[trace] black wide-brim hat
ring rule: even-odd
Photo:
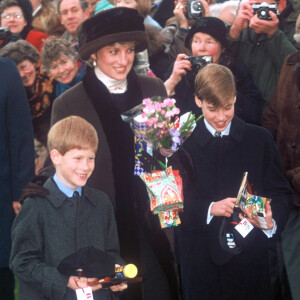
[[[125,7],[119,7],[102,11],[82,23],[77,30],[77,34],[79,46],[79,51],[80,57],[84,60],[89,59],[90,55],[96,52],[103,47],[109,45],[119,42],[134,41],[137,43],[135,48],[136,52],[144,51],[148,46],[148,38],[145,32],[144,19],[137,11],[137,10]]]
[[[200,32],[205,33],[211,36],[216,40],[221,43],[222,47],[225,48],[227,47],[226,32],[226,28],[225,23],[221,20],[215,17],[201,17],[203,18],[196,19],[195,23],[194,23],[186,37],[185,42],[185,47],[189,49],[191,49],[191,44],[194,34]]]
[[[65,276],[79,276],[79,270],[81,270],[80,276],[90,278],[102,278],[111,275],[115,273],[115,267],[116,259],[111,255],[101,250],[97,249],[91,246],[80,249],[76,252],[71,254],[63,259],[60,263],[57,268],[60,273]]]

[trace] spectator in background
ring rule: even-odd
[[[251,73],[254,83],[258,88],[262,94],[263,102],[263,110],[266,109],[272,96],[283,62],[287,55],[296,52],[296,49],[288,39],[284,33],[278,28],[279,22],[277,15],[273,11],[269,11],[270,20],[264,20],[259,18],[257,14],[254,14],[253,9],[250,2],[243,2],[239,10],[237,16],[229,32],[229,39],[231,43],[231,47],[235,48],[237,59],[248,67]],[[263,2],[263,0],[259,0],[258,3]]]
[[[16,214],[20,206],[19,199],[22,190],[26,185],[34,176],[34,161],[33,132],[28,103],[23,85],[18,71],[14,62],[9,59],[0,57],[0,157],[1,166],[0,175],[0,190],[1,194],[0,201],[0,300],[14,300],[14,276],[8,266],[9,259],[11,248],[11,228],[14,217],[14,210]]]
[[[88,18],[90,13],[88,9],[88,3],[84,0],[58,0],[57,4],[58,12],[61,24],[65,27],[66,30],[62,36],[62,38],[67,40],[71,42],[77,42],[77,34],[76,32],[78,27],[82,22]]]
[[[300,258],[299,254],[300,244],[300,79],[300,50],[297,52],[287,57],[283,64],[273,97],[263,119],[263,126],[269,129],[275,140],[280,152],[285,174],[294,190],[294,205],[285,230],[282,235],[282,245],[286,269],[293,299],[300,299],[300,288],[299,284],[300,272]],[[300,17],[298,17],[296,28],[295,40],[300,43]]]
[[[42,66],[43,70],[49,74],[55,81],[55,96],[57,97],[70,88],[79,82],[85,74],[85,70],[86,64],[78,60],[78,55],[73,48],[70,42],[66,40],[58,38],[49,38],[45,43],[42,52],[41,58]]]
[[[29,0],[3,0],[0,4],[0,18],[2,27],[9,27],[11,33],[15,34],[19,34],[21,38],[29,42],[40,52],[43,46],[44,40],[48,38],[48,35],[42,32],[38,31],[32,29],[32,6]]]
[[[47,136],[50,126],[50,120],[52,104],[55,98],[55,90],[53,86],[53,79],[49,78],[49,76],[41,70],[40,66],[39,55],[36,49],[29,43],[23,40],[18,40],[20,41],[10,43],[0,50],[0,56],[6,57],[11,59],[16,63],[26,91],[29,103],[34,132],[36,154],[40,157],[36,162],[38,165],[42,164],[47,156]]]
[[[33,16],[32,25],[33,29],[35,30],[44,32],[49,35],[61,36],[64,32],[64,28],[61,24],[58,15],[56,7],[51,0],[30,0],[33,8],[32,18]]]
[[[250,73],[247,67],[240,63],[236,63],[228,50],[226,38],[226,28],[223,21],[214,17],[204,17],[196,20],[189,32],[185,40],[185,47],[191,50],[193,56],[211,56],[214,63],[226,66],[231,69],[235,77],[237,92],[235,107],[236,115],[248,123],[257,124],[261,124],[261,95],[259,91],[253,83]],[[173,95],[182,114],[191,111],[198,116],[202,114],[201,108],[196,105],[194,98],[194,82],[196,74],[202,62],[195,62],[192,64],[187,58],[187,54],[179,54],[174,64],[172,73],[168,80],[164,82],[169,95]],[[195,72],[191,70],[199,65]]]
[[[191,27],[195,23],[196,18],[188,19],[186,15],[187,9],[186,4],[187,6],[187,0],[179,0],[174,2],[175,6],[173,13],[174,13],[175,17],[167,21],[166,25],[162,31],[162,33],[165,37],[166,41],[166,50],[169,54],[171,59],[174,61],[176,60],[178,54],[185,53],[188,55],[191,55],[190,49],[185,48],[185,39]],[[202,13],[198,17],[204,17],[210,15],[209,10],[208,3],[204,0],[198,0],[202,5]]]

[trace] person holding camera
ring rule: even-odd
[[[162,31],[162,33],[165,37],[166,41],[166,48],[169,55],[172,60],[175,61],[178,54],[182,53],[186,53],[190,54],[190,50],[185,47],[184,42],[189,30],[194,23],[196,19],[205,16],[209,16],[209,12],[208,3],[204,0],[180,0],[174,2],[175,6],[173,13],[174,13],[175,18],[170,19],[166,26]]]
[[[243,63],[250,69],[254,84],[258,87],[262,94],[263,100],[263,111],[267,107],[272,96],[279,74],[281,67],[286,56],[295,52],[296,49],[283,32],[279,28],[279,23],[278,14],[282,11],[273,3],[261,3],[261,0],[255,2],[251,1],[242,4],[235,20],[229,31],[229,38],[232,47],[236,52],[238,61]]]
[[[237,88],[237,100],[235,104],[236,114],[246,122],[254,124],[260,124],[261,118],[261,97],[260,93],[253,83],[249,70],[243,64],[235,63],[232,57],[227,51],[226,30],[224,22],[217,18],[213,17],[204,17],[197,20],[192,27],[185,40],[185,45],[194,56],[190,57],[183,53],[179,54],[174,64],[173,70],[171,75],[165,83],[168,94],[175,98],[182,114],[186,112],[191,111],[197,115],[202,115],[202,110],[195,104],[194,97],[194,79],[200,69],[207,64],[206,59],[210,58],[212,63],[220,64],[229,67],[234,72]]]

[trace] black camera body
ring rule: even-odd
[[[202,16],[203,8],[203,7],[202,3],[196,0],[188,0],[186,6],[186,18],[189,19],[195,19]]]
[[[278,17],[279,13],[278,8],[276,3],[269,4],[265,2],[263,2],[259,4],[258,3],[254,4],[252,4],[252,6],[254,14],[257,14],[259,19],[266,20],[272,20],[272,19],[269,14],[269,11],[271,11],[275,13]]]
[[[184,58],[184,60],[188,60],[190,61],[192,66],[191,68],[191,72],[193,76],[196,76],[200,69],[201,69],[208,64],[213,62],[212,60],[212,56],[191,56]]]
[[[11,36],[11,33],[9,29],[9,27],[0,27],[0,39],[2,40],[6,39],[10,34]]]

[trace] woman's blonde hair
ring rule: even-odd
[[[199,100],[203,101],[204,100],[212,104],[216,107],[224,106],[228,101],[233,99],[236,95],[236,88],[234,76],[230,70],[226,67],[218,64],[209,64],[200,70],[197,75],[195,81],[195,94]]]
[[[58,150],[61,155],[63,155],[67,152],[73,149],[93,149],[96,154],[98,147],[98,136],[96,131],[94,127],[88,122],[84,119],[78,116],[70,116],[59,121],[52,126],[48,134],[48,148],[49,152],[54,149]]]

